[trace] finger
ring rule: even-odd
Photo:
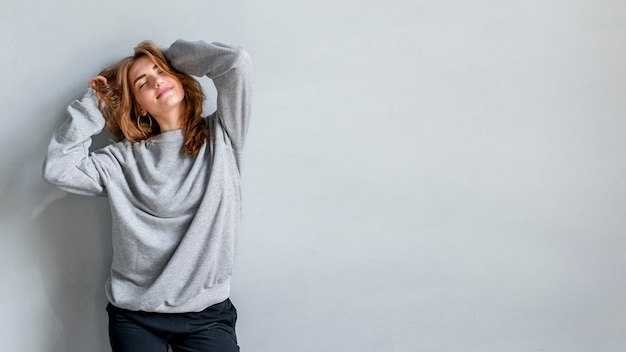
[[[108,84],[107,80],[105,77],[101,76],[97,76],[91,80],[89,86],[90,87],[94,89],[96,89],[97,86],[99,82],[104,85],[107,86]]]
[[[94,78],[95,81],[99,81],[106,85],[108,84],[106,78],[102,76],[96,76],[98,77]]]

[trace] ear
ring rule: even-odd
[[[139,110],[140,116],[144,116],[148,113],[147,112],[145,109],[141,108]]]

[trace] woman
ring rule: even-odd
[[[250,112],[250,86],[251,64],[246,50],[223,44],[178,40],[163,52],[150,42],[142,42],[135,49],[135,54],[104,70],[91,81],[84,97],[68,106],[69,118],[53,135],[44,165],[44,178],[50,183],[70,192],[86,195],[108,196],[111,205],[113,253],[110,277],[106,284],[108,304],[110,342],[114,351],[167,351],[169,345],[175,351],[238,351],[235,329],[236,311],[229,299],[231,273],[240,223],[240,163]],[[206,76],[213,80],[217,91],[217,110],[205,118],[201,116],[204,97],[200,84],[191,75]],[[92,138],[106,126],[119,141],[93,152],[88,151]]]

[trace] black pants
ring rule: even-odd
[[[174,352],[239,352],[235,331],[237,312],[231,301],[227,299],[200,312],[184,313],[157,313],[130,311],[107,304],[107,310],[109,317],[109,337],[113,352],[168,352],[168,344]]]

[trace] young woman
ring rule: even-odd
[[[52,136],[44,166],[44,178],[50,183],[70,192],[86,195],[108,196],[111,206],[113,254],[110,276],[106,283],[110,340],[113,351],[167,351],[169,345],[175,351],[238,351],[235,329],[236,311],[229,299],[230,279],[240,224],[240,168],[245,136],[250,116],[250,87],[251,61],[244,49],[222,44],[179,40],[163,51],[149,42],[141,42],[133,55],[104,70],[91,81],[84,97],[68,106],[69,118]],[[206,76],[214,81],[217,92],[217,111],[202,118],[203,93],[199,82],[189,75]],[[101,132],[105,126],[119,141],[93,152],[89,151],[92,136]]]

